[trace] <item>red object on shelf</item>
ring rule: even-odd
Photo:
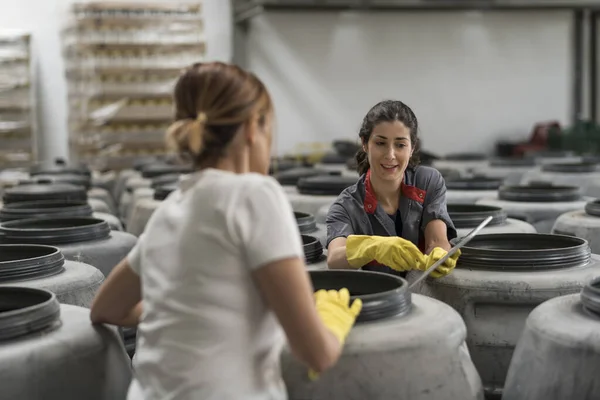
[[[547,143],[548,133],[551,128],[557,128],[560,130],[561,126],[558,121],[550,121],[548,122],[541,122],[534,125],[530,138],[528,142],[524,142],[516,145],[513,151],[513,155],[517,156],[521,156],[525,155],[525,153],[533,151],[538,151],[547,149]]]

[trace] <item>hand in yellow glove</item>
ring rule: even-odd
[[[416,268],[425,261],[425,257],[421,251],[410,241],[396,236],[387,237],[381,236],[357,235],[351,235],[347,237],[346,246],[346,256],[349,263],[353,268],[360,268],[374,260],[397,271],[408,271]]]
[[[457,261],[461,253],[460,249],[459,249],[451,256],[441,265],[437,269],[432,272],[430,276],[434,278],[439,278],[448,275],[456,266]],[[439,247],[435,247],[430,253],[429,255],[425,256],[425,261],[419,269],[425,271],[429,268],[436,262],[447,254],[447,251]]]
[[[342,346],[347,336],[351,329],[362,307],[362,300],[356,299],[349,307],[350,295],[348,289],[344,288],[338,291],[334,290],[319,290],[314,295],[318,314],[326,327],[339,341]],[[312,381],[318,378],[318,375],[314,370],[309,370],[309,377]]]

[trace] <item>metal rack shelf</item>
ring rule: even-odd
[[[31,36],[28,32],[15,32],[1,31],[0,36],[0,170],[4,168],[22,167],[37,160],[36,123],[35,98],[30,48]]]
[[[575,122],[583,117],[584,101],[584,77],[586,72],[590,78],[591,89],[589,93],[590,117],[596,122],[598,118],[597,111],[598,100],[597,69],[597,18],[600,14],[600,1],[596,0],[234,0],[233,6],[234,30],[234,60],[237,64],[246,66],[247,38],[252,18],[266,12],[344,12],[349,11],[372,12],[458,12],[471,11],[494,12],[498,11],[525,12],[546,11],[551,10],[572,12],[573,20],[572,43],[573,52],[571,59],[573,73],[572,104],[571,120]],[[585,39],[586,35],[591,38],[586,50]],[[589,55],[586,63],[585,55],[586,51]]]
[[[172,120],[172,90],[181,70],[194,62],[204,59],[206,51],[206,42],[201,0],[180,3],[169,0],[151,0],[151,2],[122,2],[74,3],[70,9],[70,16],[62,32],[69,100],[69,123],[71,155],[80,160],[99,163],[103,167],[117,168],[126,165],[136,156],[164,154],[167,150],[164,141],[164,129]]]

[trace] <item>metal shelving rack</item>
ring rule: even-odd
[[[5,32],[0,32],[0,169],[26,166],[37,160],[36,129],[35,107],[31,61],[30,42],[31,38],[29,33]]]
[[[493,12],[497,11],[530,12],[546,10],[571,11],[573,16],[572,44],[573,48],[571,61],[573,70],[572,83],[572,118],[574,122],[584,117],[584,76],[588,73],[591,89],[589,93],[590,117],[596,121],[598,100],[597,70],[597,18],[600,12],[600,1],[596,0],[234,0],[233,9],[235,26],[234,37],[234,62],[246,66],[247,37],[250,27],[250,19],[264,12],[333,12],[352,11],[375,12],[415,12],[444,11],[448,12],[479,11]],[[590,37],[589,46],[585,47],[585,36]],[[585,57],[587,52],[589,60],[586,64]]]
[[[70,153],[72,159],[88,162],[99,168],[119,169],[129,167],[138,157],[166,154],[164,134],[173,117],[172,90],[181,70],[193,63],[204,60],[206,46],[200,2],[182,2],[165,1],[151,3],[103,2],[74,4],[71,8],[71,18],[62,34],[68,84]]]

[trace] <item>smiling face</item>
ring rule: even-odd
[[[363,148],[368,155],[368,159],[372,173],[382,180],[391,181],[401,180],[411,157],[413,152],[413,148],[410,137],[410,129],[403,123],[397,120],[392,122],[379,122],[373,129],[367,143],[363,144]]]

